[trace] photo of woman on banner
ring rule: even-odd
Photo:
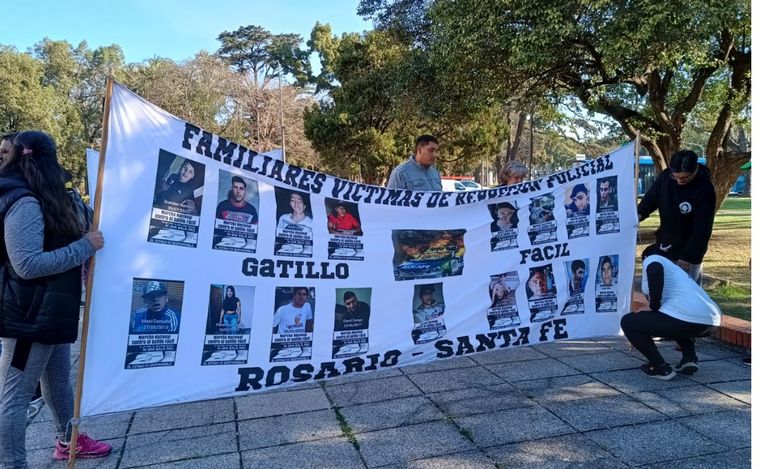
[[[528,236],[531,244],[539,244],[556,241],[557,239],[557,225],[553,211],[555,207],[555,196],[551,193],[531,198],[531,202],[529,208],[529,216],[530,226],[528,229]]]
[[[313,223],[309,193],[275,187],[275,197],[277,205],[277,219],[275,245],[275,255],[279,255],[295,257],[312,257],[313,237],[312,231]]]
[[[562,310],[562,315],[571,314],[579,314],[584,312],[584,293],[589,275],[588,271],[589,259],[577,259],[571,261],[565,262],[565,268],[568,281],[568,299]]]
[[[203,188],[205,176],[205,166],[201,164],[160,149],[159,154],[154,193],[148,237],[148,241],[156,243],[190,247],[196,247],[203,194]]]
[[[369,344],[368,332],[370,316],[371,288],[337,288],[336,293],[335,316],[333,338],[333,358],[343,358],[367,353]]]
[[[465,251],[464,238],[465,230],[392,230],[392,239],[394,246],[394,256],[393,260],[395,281],[430,278],[437,278],[462,274],[464,266],[464,255]]]
[[[256,245],[259,218],[258,213],[259,199],[258,182],[220,169],[218,181],[218,203],[216,209],[214,226],[213,249],[255,253]]]
[[[250,341],[251,323],[253,314],[254,286],[212,284],[210,287],[207,320],[201,366],[210,365],[242,364],[247,362]]]
[[[490,276],[489,290],[490,304],[487,313],[487,319],[491,330],[495,330],[509,326],[520,324],[519,314],[517,310],[516,291],[519,285],[518,273],[514,271]]]
[[[414,328],[412,332],[412,338],[415,344],[425,343],[442,337],[446,333],[446,329],[443,319],[443,315],[445,311],[445,303],[443,295],[443,283],[435,283],[431,284],[415,285],[415,297],[413,301],[413,312]]]
[[[130,322],[128,344],[125,362],[126,369],[130,369],[163,366],[173,366],[175,357],[180,327],[181,313],[184,289],[184,282],[167,280],[134,278],[133,282],[132,295],[132,310]]]
[[[618,265],[618,255],[606,255],[600,257],[596,278],[596,312],[615,312],[617,309],[617,287]]]
[[[313,287],[299,286],[295,287],[275,287],[275,309],[272,321],[272,339],[270,353],[270,361],[286,361],[307,359],[311,358],[313,333],[314,327],[315,293]]]
[[[508,202],[503,202],[488,205],[489,211],[493,220],[490,226],[492,235],[490,243],[491,245],[491,251],[496,251],[518,247],[517,236],[518,219],[516,206]]]

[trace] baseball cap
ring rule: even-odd
[[[167,292],[166,286],[162,283],[155,281],[150,281],[144,288],[143,297],[153,296],[157,296],[168,293]]]

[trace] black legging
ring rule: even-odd
[[[709,325],[693,323],[680,320],[658,311],[643,311],[636,313],[628,313],[621,318],[621,326],[626,337],[648,360],[651,366],[661,366],[665,361],[655,345],[652,337],[661,337],[675,340],[682,349],[683,357],[689,361],[697,359],[694,342],[690,339],[703,336],[713,328]]]

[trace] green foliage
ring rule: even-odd
[[[327,90],[328,94],[319,105],[308,111],[305,116],[306,134],[321,156],[321,160],[327,169],[344,177],[359,178],[367,182],[381,184],[391,170],[412,152],[414,139],[422,133],[436,134],[442,142],[442,157],[437,166],[445,173],[469,174],[477,164],[497,152],[505,126],[496,108],[480,108],[471,113],[463,101],[457,101],[457,93],[445,93],[435,67],[426,54],[392,34],[374,31],[363,34],[345,34],[339,38],[332,35],[330,26],[317,23],[313,30],[308,45],[322,60],[321,74],[313,79],[319,90]]]

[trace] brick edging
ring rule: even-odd
[[[723,315],[721,323],[712,336],[723,342],[733,345],[747,348],[751,348],[751,322],[730,316]]]

